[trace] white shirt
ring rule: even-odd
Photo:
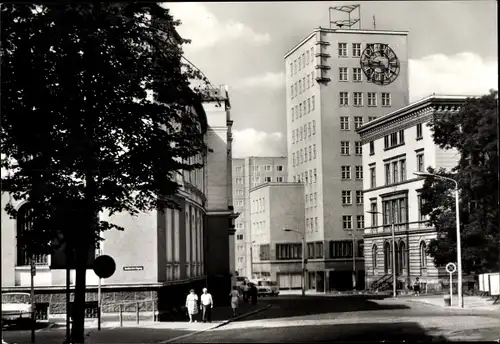
[[[201,301],[202,305],[208,306],[209,305],[213,305],[213,301],[212,297],[210,293],[206,293],[208,294],[202,294],[201,297]]]

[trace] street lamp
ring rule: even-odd
[[[393,285],[393,298],[396,298],[397,294],[396,287],[397,287],[396,282],[397,284],[396,275],[396,268],[395,247],[395,233],[394,220],[391,216],[391,226],[392,246],[392,265]],[[384,215],[380,212],[376,211],[367,211],[367,213],[374,214],[379,214]]]
[[[305,249],[306,241],[305,234],[299,231],[291,229],[285,228],[283,228],[283,231],[288,232],[293,232],[297,233],[301,236],[302,242],[302,272],[301,276],[302,296],[305,296],[305,253],[306,253]]]
[[[461,245],[460,229],[459,206],[459,195],[458,182],[454,179],[435,174],[430,173],[426,172],[414,172],[414,175],[418,176],[427,177],[433,177],[454,182],[455,184],[455,192],[456,214],[456,225],[457,247],[457,259],[458,281],[458,293],[459,307],[463,308],[464,306],[463,300],[462,283],[462,268]]]
[[[252,241],[250,244],[250,279],[253,279],[253,245],[255,242],[256,241]]]

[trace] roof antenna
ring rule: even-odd
[[[332,29],[333,24],[342,30],[342,27],[346,27],[350,30],[356,24],[358,24],[358,29],[361,29],[361,22],[360,7],[359,3],[354,5],[349,5],[329,7],[329,15],[330,29]],[[343,12],[348,14],[348,19],[340,20],[332,20],[332,11],[338,11]],[[357,9],[358,18],[352,18],[350,13]]]
[[[373,28],[375,31],[376,28],[376,24],[375,17],[373,14]]]

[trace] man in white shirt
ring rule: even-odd
[[[208,322],[211,323],[211,310],[213,307],[213,301],[212,296],[209,292],[208,294],[207,288],[203,288],[203,293],[201,296],[201,304],[203,313],[202,314],[202,319],[205,324],[208,320]]]

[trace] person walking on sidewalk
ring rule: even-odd
[[[249,299],[249,287],[247,282],[245,281],[243,285],[243,301],[246,303],[248,303]]]
[[[229,295],[231,298],[231,306],[233,314],[233,318],[234,317],[237,315],[236,310],[238,308],[239,300],[239,293],[236,286],[233,286],[233,289]]]
[[[417,277],[415,281],[413,289],[414,289],[415,296],[419,296],[420,292],[420,284],[419,277]]]
[[[201,297],[202,319],[205,324],[208,320],[208,322],[211,323],[211,310],[213,307],[213,300],[212,295],[208,292],[207,288],[203,288],[203,293]]]
[[[196,295],[194,289],[191,289],[186,299],[186,303],[185,306],[187,309],[188,314],[189,318],[189,322],[192,323],[193,321],[193,315],[199,314],[198,313],[198,295]]]

